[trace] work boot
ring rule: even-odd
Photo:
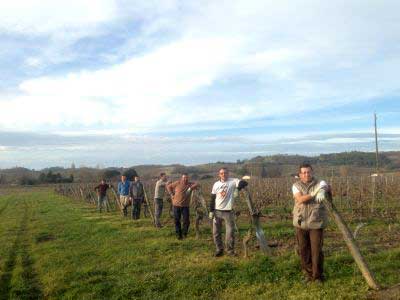
[[[214,254],[214,257],[219,257],[223,256],[224,252],[223,249],[219,249],[221,250],[217,250]]]
[[[238,255],[233,251],[229,251],[228,250],[227,255],[232,257],[236,257]]]

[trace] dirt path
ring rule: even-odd
[[[18,229],[16,233],[16,238],[5,260],[4,272],[0,278],[0,299],[7,299],[12,298],[9,296],[16,296],[17,298],[30,299],[39,299],[43,298],[43,294],[41,290],[40,282],[36,273],[33,267],[34,266],[34,262],[30,254],[30,238],[28,224],[30,214],[29,207],[24,200],[15,205],[21,205],[23,212],[20,217]],[[21,275],[25,289],[17,291],[11,295],[12,284],[11,284],[13,273],[18,263],[18,257],[22,258],[21,259],[22,272]],[[9,201],[0,210],[0,214],[8,207]]]

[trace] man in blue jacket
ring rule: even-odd
[[[122,209],[123,214],[126,218],[128,211],[127,213],[127,208],[131,203],[130,204],[129,190],[131,182],[129,181],[125,175],[123,175],[121,176],[121,180],[118,184],[118,193],[120,198],[120,202]]]

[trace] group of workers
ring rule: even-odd
[[[323,232],[327,222],[327,212],[323,202],[330,191],[329,185],[324,181],[316,179],[313,175],[313,170],[310,164],[305,163],[299,166],[299,180],[294,183],[292,187],[294,201],[293,222],[302,269],[306,281],[323,281]],[[245,180],[229,177],[229,171],[225,168],[221,168],[218,173],[219,180],[214,183],[211,192],[211,198],[209,210],[209,217],[212,221],[212,232],[216,250],[213,256],[218,257],[225,255],[222,237],[222,224],[225,223],[225,238],[226,254],[230,256],[236,256],[235,249],[235,217],[234,213],[235,191],[245,188],[248,184]],[[199,183],[190,181],[187,173],[182,174],[180,179],[174,182],[168,181],[166,173],[161,173],[155,187],[154,200],[154,222],[157,229],[162,227],[161,221],[164,199],[167,195],[171,197],[174,218],[176,237],[180,240],[187,238],[190,222],[190,198],[192,191],[199,188]],[[139,176],[135,176],[131,183],[123,174],[117,188],[120,205],[124,216],[128,216],[128,207],[132,205],[132,219],[139,219],[142,203],[147,206],[145,191]],[[108,210],[108,205],[106,193],[111,186],[103,180],[95,189],[98,193],[98,210],[102,211],[103,205]]]

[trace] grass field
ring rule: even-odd
[[[264,257],[252,246],[250,258],[234,257],[212,258],[214,249],[208,225],[203,225],[201,238],[197,240],[192,229],[187,240],[176,241],[170,218],[165,215],[166,226],[159,230],[154,229],[149,218],[136,221],[124,219],[116,212],[100,214],[91,206],[55,194],[48,189],[20,190],[0,192],[0,299],[35,299],[39,298],[58,299],[268,299],[364,299],[368,294],[368,288],[332,223],[325,234],[325,268],[326,280],[325,284],[303,283],[298,258],[294,252],[293,230],[290,220],[265,220],[264,225],[267,237],[275,240],[279,244],[272,257]],[[389,233],[386,224],[373,220],[359,233],[362,251],[380,283],[386,287],[400,282],[400,230],[398,226]],[[248,228],[247,222],[241,222],[239,226],[242,236]],[[242,254],[241,243],[237,243],[238,253]]]

